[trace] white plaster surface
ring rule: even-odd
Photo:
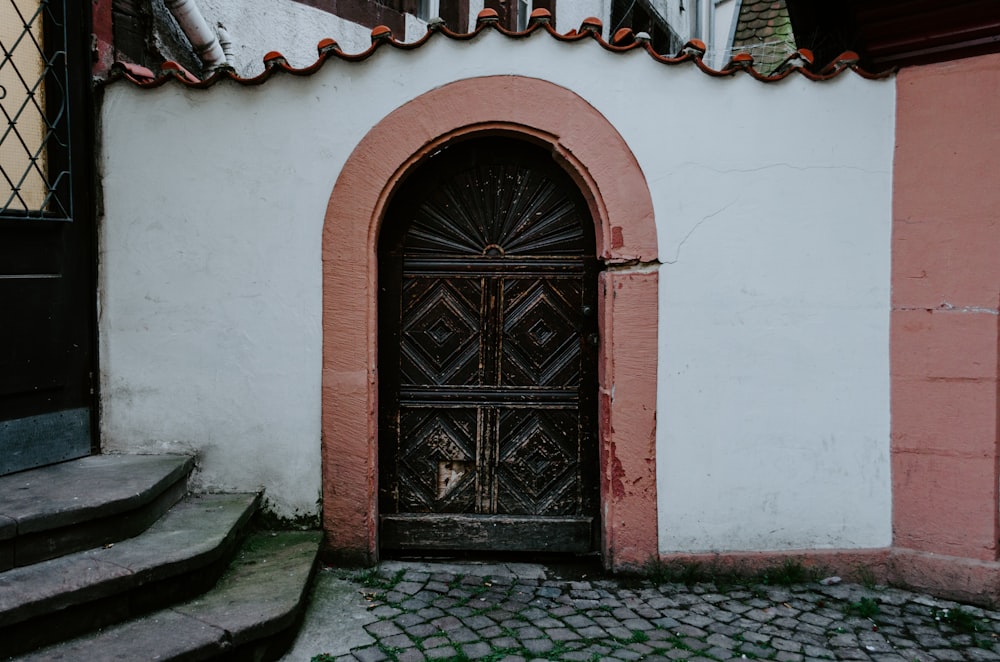
[[[603,32],[606,38],[609,28],[611,0],[562,0],[556,3],[556,28],[559,32],[564,34],[572,30],[579,30],[584,19],[594,17],[600,18],[604,26]]]
[[[657,449],[660,549],[674,551],[882,547],[890,542],[888,317],[894,81],[867,81],[850,73],[821,84],[795,77],[776,84],[708,77],[692,66],[661,66],[643,53],[610,54],[591,42],[563,44],[543,34],[516,41],[488,32],[470,43],[438,39],[411,53],[386,48],[364,63],[331,62],[312,78],[277,76],[264,86],[245,88],[226,83],[203,92],[170,85],[146,92],[121,83],[108,87],[101,112],[104,215],[101,232],[100,313],[103,440],[108,450],[198,450],[200,484],[212,488],[266,488],[274,510],[280,515],[315,514],[320,488],[321,234],[325,208],[339,170],[365,133],[387,113],[432,88],[466,77],[514,74],[546,79],[576,92],[605,116],[631,146],[652,191],[662,261]]]
[[[213,26],[221,22],[226,28],[233,43],[234,59],[233,66],[240,75],[246,77],[254,76],[264,71],[263,56],[270,51],[280,51],[293,67],[306,67],[317,60],[317,45],[323,38],[334,38],[346,53],[364,52],[371,44],[371,29],[343,19],[321,10],[290,0],[197,0],[206,20]],[[424,22],[410,16],[406,26],[406,34],[396,36],[409,42],[423,35],[426,31]]]

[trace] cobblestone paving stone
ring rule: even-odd
[[[428,572],[397,564],[355,577],[377,620],[365,628],[376,644],[354,649],[342,657],[317,656],[314,660],[419,662],[429,660],[529,662],[533,660],[566,660],[617,662],[624,660],[713,661],[764,659],[791,662],[814,660],[847,660],[895,662],[976,661],[1000,660],[1000,612],[964,605],[898,589],[845,584],[749,585],[721,591],[711,584],[654,583],[648,580],[585,579],[567,580],[464,574],[459,570]]]

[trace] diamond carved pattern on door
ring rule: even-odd
[[[380,250],[380,466],[381,545],[385,549],[489,549],[585,551],[592,549],[596,504],[596,412],[595,301],[596,265],[592,218],[579,190],[544,149],[506,139],[488,138],[460,143],[442,150],[410,176],[390,205]]]
[[[408,431],[407,443],[400,448],[401,453],[398,461],[401,469],[399,473],[401,502],[400,509],[411,512],[469,512],[474,509],[475,489],[475,472],[467,469],[474,466],[476,456],[477,412],[473,409],[450,409],[445,412],[424,408],[404,409],[400,415],[402,428]]]
[[[511,279],[504,282],[504,305],[503,352],[501,356],[501,381],[506,385],[562,387],[574,387],[580,379],[581,338],[574,324],[580,313],[573,308],[579,308],[579,285],[575,280],[553,279],[543,280]]]
[[[411,278],[404,283],[400,358],[401,384],[474,384],[480,381],[478,360],[480,347],[479,318],[481,283],[471,279],[444,280],[421,278]]]
[[[498,480],[497,511],[501,513],[540,515],[573,515],[577,507],[579,457],[576,412],[560,410],[532,410],[516,409],[503,412],[500,418],[500,439],[499,460],[497,468]]]

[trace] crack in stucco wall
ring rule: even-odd
[[[671,260],[663,260],[664,264],[672,265],[677,263],[680,256],[681,250],[686,243],[703,224],[726,211],[735,205],[738,201],[734,200],[721,208],[701,218],[685,235],[678,244],[674,252],[674,258]]]

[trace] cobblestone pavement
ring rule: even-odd
[[[548,579],[546,573],[509,571],[511,566],[470,566],[394,563],[350,577],[367,603],[369,643],[341,655],[316,654],[313,661],[412,662],[443,660],[529,661],[534,660],[725,660],[766,659],[790,662],[802,660],[957,661],[1000,660],[1000,613],[937,599],[898,589],[845,584],[746,585],[721,591],[712,584],[683,584],[599,578]]]

